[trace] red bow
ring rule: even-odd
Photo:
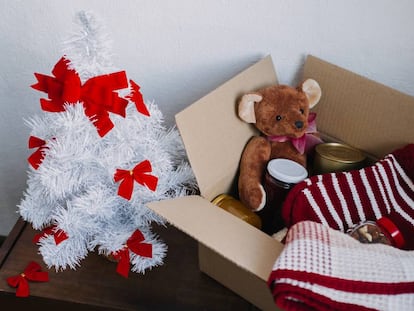
[[[39,148],[28,158],[28,162],[32,165],[32,167],[37,170],[43,160],[44,156],[44,154],[43,150],[48,148],[46,146],[46,141],[37,137],[33,136],[31,136],[30,135],[28,144],[30,149],[35,148]]]
[[[117,169],[114,175],[115,182],[121,181],[121,183],[118,190],[118,194],[128,200],[130,200],[132,195],[134,184],[134,180],[140,184],[147,186],[150,190],[155,191],[157,186],[158,178],[155,176],[147,174],[152,171],[151,163],[147,160],[146,160],[136,165],[132,170]]]
[[[19,275],[10,277],[7,278],[7,282],[10,286],[16,288],[17,286],[16,295],[18,297],[25,297],[29,296],[29,286],[28,281],[43,282],[49,281],[48,272],[42,272],[40,265],[33,261],[29,263],[24,272]]]
[[[115,113],[125,117],[125,110],[128,103],[126,99],[119,97],[115,90],[123,89],[128,87],[128,83],[125,71],[118,72],[94,77],[88,80],[82,85],[81,81],[76,71],[68,67],[69,60],[62,57],[55,66],[52,71],[53,77],[37,73],[34,74],[39,82],[30,87],[48,94],[48,99],[40,99],[42,109],[51,112],[60,112],[65,110],[65,103],[75,104],[82,101],[85,108],[85,113],[92,121],[97,128],[98,132],[101,137],[113,128],[113,124],[109,117],[109,112]]]
[[[113,254],[114,258],[118,261],[116,272],[123,276],[127,278],[130,268],[130,257],[129,250],[138,255],[145,257],[152,258],[152,245],[148,243],[143,243],[145,238],[141,231],[137,229],[131,236],[127,241],[125,246],[120,250],[114,253]]]
[[[37,243],[41,240],[40,239],[49,235],[53,235],[56,245],[60,244],[63,241],[67,239],[68,239],[68,235],[62,230],[60,229],[56,230],[56,226],[51,226],[46,228],[41,232],[43,233],[36,234],[33,239],[33,243]]]
[[[137,84],[132,80],[130,80],[131,87],[131,91],[130,94],[125,97],[135,103],[137,110],[141,113],[147,116],[151,116],[146,106],[145,105],[142,94],[139,90],[140,90],[140,86]]]

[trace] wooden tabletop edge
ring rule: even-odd
[[[0,268],[2,267],[13,247],[23,231],[27,223],[20,217],[19,217],[9,234],[6,238],[2,244],[0,248]]]

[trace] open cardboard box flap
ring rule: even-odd
[[[316,122],[320,132],[327,135],[333,140],[345,142],[356,148],[363,150],[371,157],[379,159],[398,148],[402,147],[409,143],[414,143],[414,133],[412,129],[414,122],[414,97],[397,91],[391,88],[334,65],[312,56],[308,56],[304,68],[303,79],[312,78],[319,82],[322,90],[322,97],[320,103],[313,109],[317,114]]]
[[[210,203],[218,194],[231,192],[239,164],[240,156],[247,142],[251,136],[256,134],[254,127],[238,119],[236,101],[243,93],[277,83],[277,79],[271,58],[268,56],[236,76],[176,115],[176,123],[182,137],[190,163],[198,182],[201,196],[192,196],[163,202],[151,203],[149,207],[180,229],[196,239],[201,243],[242,268],[266,280],[276,259],[282,248],[281,244],[267,235],[223,210]]]
[[[230,192],[237,172],[241,154],[248,140],[256,133],[254,127],[238,119],[236,101],[242,95],[253,90],[277,83],[277,79],[271,58],[268,56],[228,81],[210,93],[176,115],[176,123],[182,137],[191,166],[197,179],[201,194],[205,198],[210,201],[220,193]]]
[[[157,213],[165,218],[176,227],[194,238],[204,245],[215,251],[224,257],[245,270],[254,274],[266,281],[277,257],[281,252],[283,245],[254,227],[225,211],[217,207],[208,201],[199,196],[187,196],[169,200],[150,203],[149,207]]]

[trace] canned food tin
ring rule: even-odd
[[[212,203],[219,207],[220,207],[237,217],[259,229],[261,229],[261,225],[262,226],[260,217],[253,212],[240,201],[233,197],[227,194],[221,194],[212,200]]]
[[[313,174],[321,174],[334,172],[347,171],[358,169],[362,168],[365,164],[366,156],[359,150],[348,145],[340,143],[324,143],[318,144],[315,148],[315,152],[313,170]]]

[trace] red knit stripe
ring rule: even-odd
[[[390,159],[392,164],[393,165],[403,181],[404,188],[406,192],[410,194],[411,199],[414,200],[414,183],[412,179],[410,177],[414,172],[406,172],[394,156],[390,155],[385,159]],[[413,157],[412,162],[414,162],[414,158]],[[412,173],[410,174],[407,173]]]
[[[341,192],[345,200],[346,204],[346,208],[347,208],[349,213],[353,224],[360,222],[360,217],[358,213],[358,210],[355,203],[351,185],[350,184],[345,172],[340,172],[342,173],[337,173],[337,177]]]
[[[360,196],[360,192],[364,192],[365,188],[363,186],[361,179],[360,179],[358,171],[353,171],[351,172],[345,172],[346,180],[350,188],[352,196],[353,205],[359,221],[363,221],[367,219],[366,214],[364,210],[364,202],[362,202]]]
[[[392,180],[392,177],[389,169],[389,165],[383,160],[381,161],[376,163],[375,167],[380,179],[380,184],[383,190],[384,202],[385,204],[386,214],[390,213],[393,205],[392,197],[394,196],[390,195],[391,192],[392,194],[392,190],[390,191],[391,184]]]
[[[408,195],[407,192],[406,194],[400,186],[399,188],[401,179],[397,176],[393,167],[387,162],[388,165],[383,165],[384,171],[386,171],[389,178],[389,185],[386,186],[388,196],[392,205],[392,209],[399,214],[407,221],[411,223],[414,228],[414,218],[409,214],[412,214],[412,207],[409,205],[414,205],[414,203]]]
[[[346,175],[342,172],[341,173],[329,174],[331,177],[331,182],[333,186],[333,190],[330,195],[332,202],[337,201],[341,202],[340,205],[336,206],[339,215],[343,215],[343,220],[342,218],[344,229],[348,226],[348,222],[354,223],[357,219],[353,206],[354,204],[353,200],[349,200],[352,198],[351,189],[346,179]],[[345,213],[347,215],[345,218]]]
[[[380,187],[382,186],[378,174],[373,166],[371,167],[365,168],[361,174],[365,175],[367,181],[363,184],[368,194],[369,200],[369,205],[372,206],[372,215],[367,215],[367,219],[377,219],[381,217],[386,212],[385,203],[381,191],[382,191]],[[369,186],[365,185],[368,184]]]
[[[374,206],[371,202],[372,192],[371,181],[367,179],[366,170],[364,169],[360,169],[362,170],[352,171],[353,179],[355,184],[356,190],[358,193],[360,201],[362,213],[364,214],[365,219],[370,219],[369,215],[374,215]]]
[[[307,219],[313,219],[321,223],[327,225],[332,223],[329,220],[329,215],[323,212],[326,208],[325,199],[320,192],[316,183],[310,187],[304,189],[303,194],[306,201],[303,205],[297,206],[297,209],[293,214],[294,223],[298,222],[298,219],[306,220],[305,215],[309,215],[311,217]],[[309,206],[309,204],[311,208],[307,209],[302,207]]]
[[[385,181],[382,177],[380,169],[379,169],[381,166],[377,164],[373,166],[373,171],[375,175],[377,183],[376,187],[377,186],[379,190],[381,196],[379,200],[377,202],[382,213],[382,215],[384,214],[388,214],[391,209],[391,203],[387,194]]]
[[[310,290],[289,284],[283,283],[285,284],[277,284],[273,293],[274,299],[277,306],[284,310],[301,311],[330,311],[334,310],[343,311],[376,311],[374,309],[359,305],[335,301],[327,297],[314,292]]]
[[[399,168],[397,163],[390,160],[391,164],[391,169],[395,187],[395,199],[401,209],[400,213],[402,214],[406,213],[406,215],[402,216],[414,226],[414,193],[412,190],[414,186],[411,181]],[[399,210],[397,207],[397,213]]]
[[[321,211],[332,228],[342,230],[344,229],[343,222],[339,215],[337,207],[333,203],[334,199],[336,196],[334,192],[329,191],[326,187],[332,184],[332,174],[325,174],[317,184],[317,190],[315,189],[320,195],[323,199],[324,205],[320,206]]]
[[[336,192],[335,183],[336,179],[335,178],[335,174],[326,174],[324,180],[324,181],[319,183],[318,186],[321,191],[324,191],[324,197],[327,197],[326,204],[326,210],[329,211],[331,217],[334,222],[335,227],[343,231],[346,225],[345,220],[344,209],[342,207],[340,198]],[[345,211],[347,211],[346,206]]]
[[[410,293],[414,293],[414,282],[385,283],[366,281],[346,279],[304,271],[298,271],[286,269],[273,270],[271,274],[271,279],[276,280],[281,278],[285,278],[310,283],[314,283],[323,286],[338,290],[354,293],[378,294],[383,295],[392,295]]]
[[[353,225],[354,222],[353,222],[350,211],[343,193],[341,189],[341,185],[340,182],[337,177],[337,174],[332,173],[331,175],[332,179],[332,200],[340,211],[337,213],[339,213],[343,216],[344,228],[346,228]]]

